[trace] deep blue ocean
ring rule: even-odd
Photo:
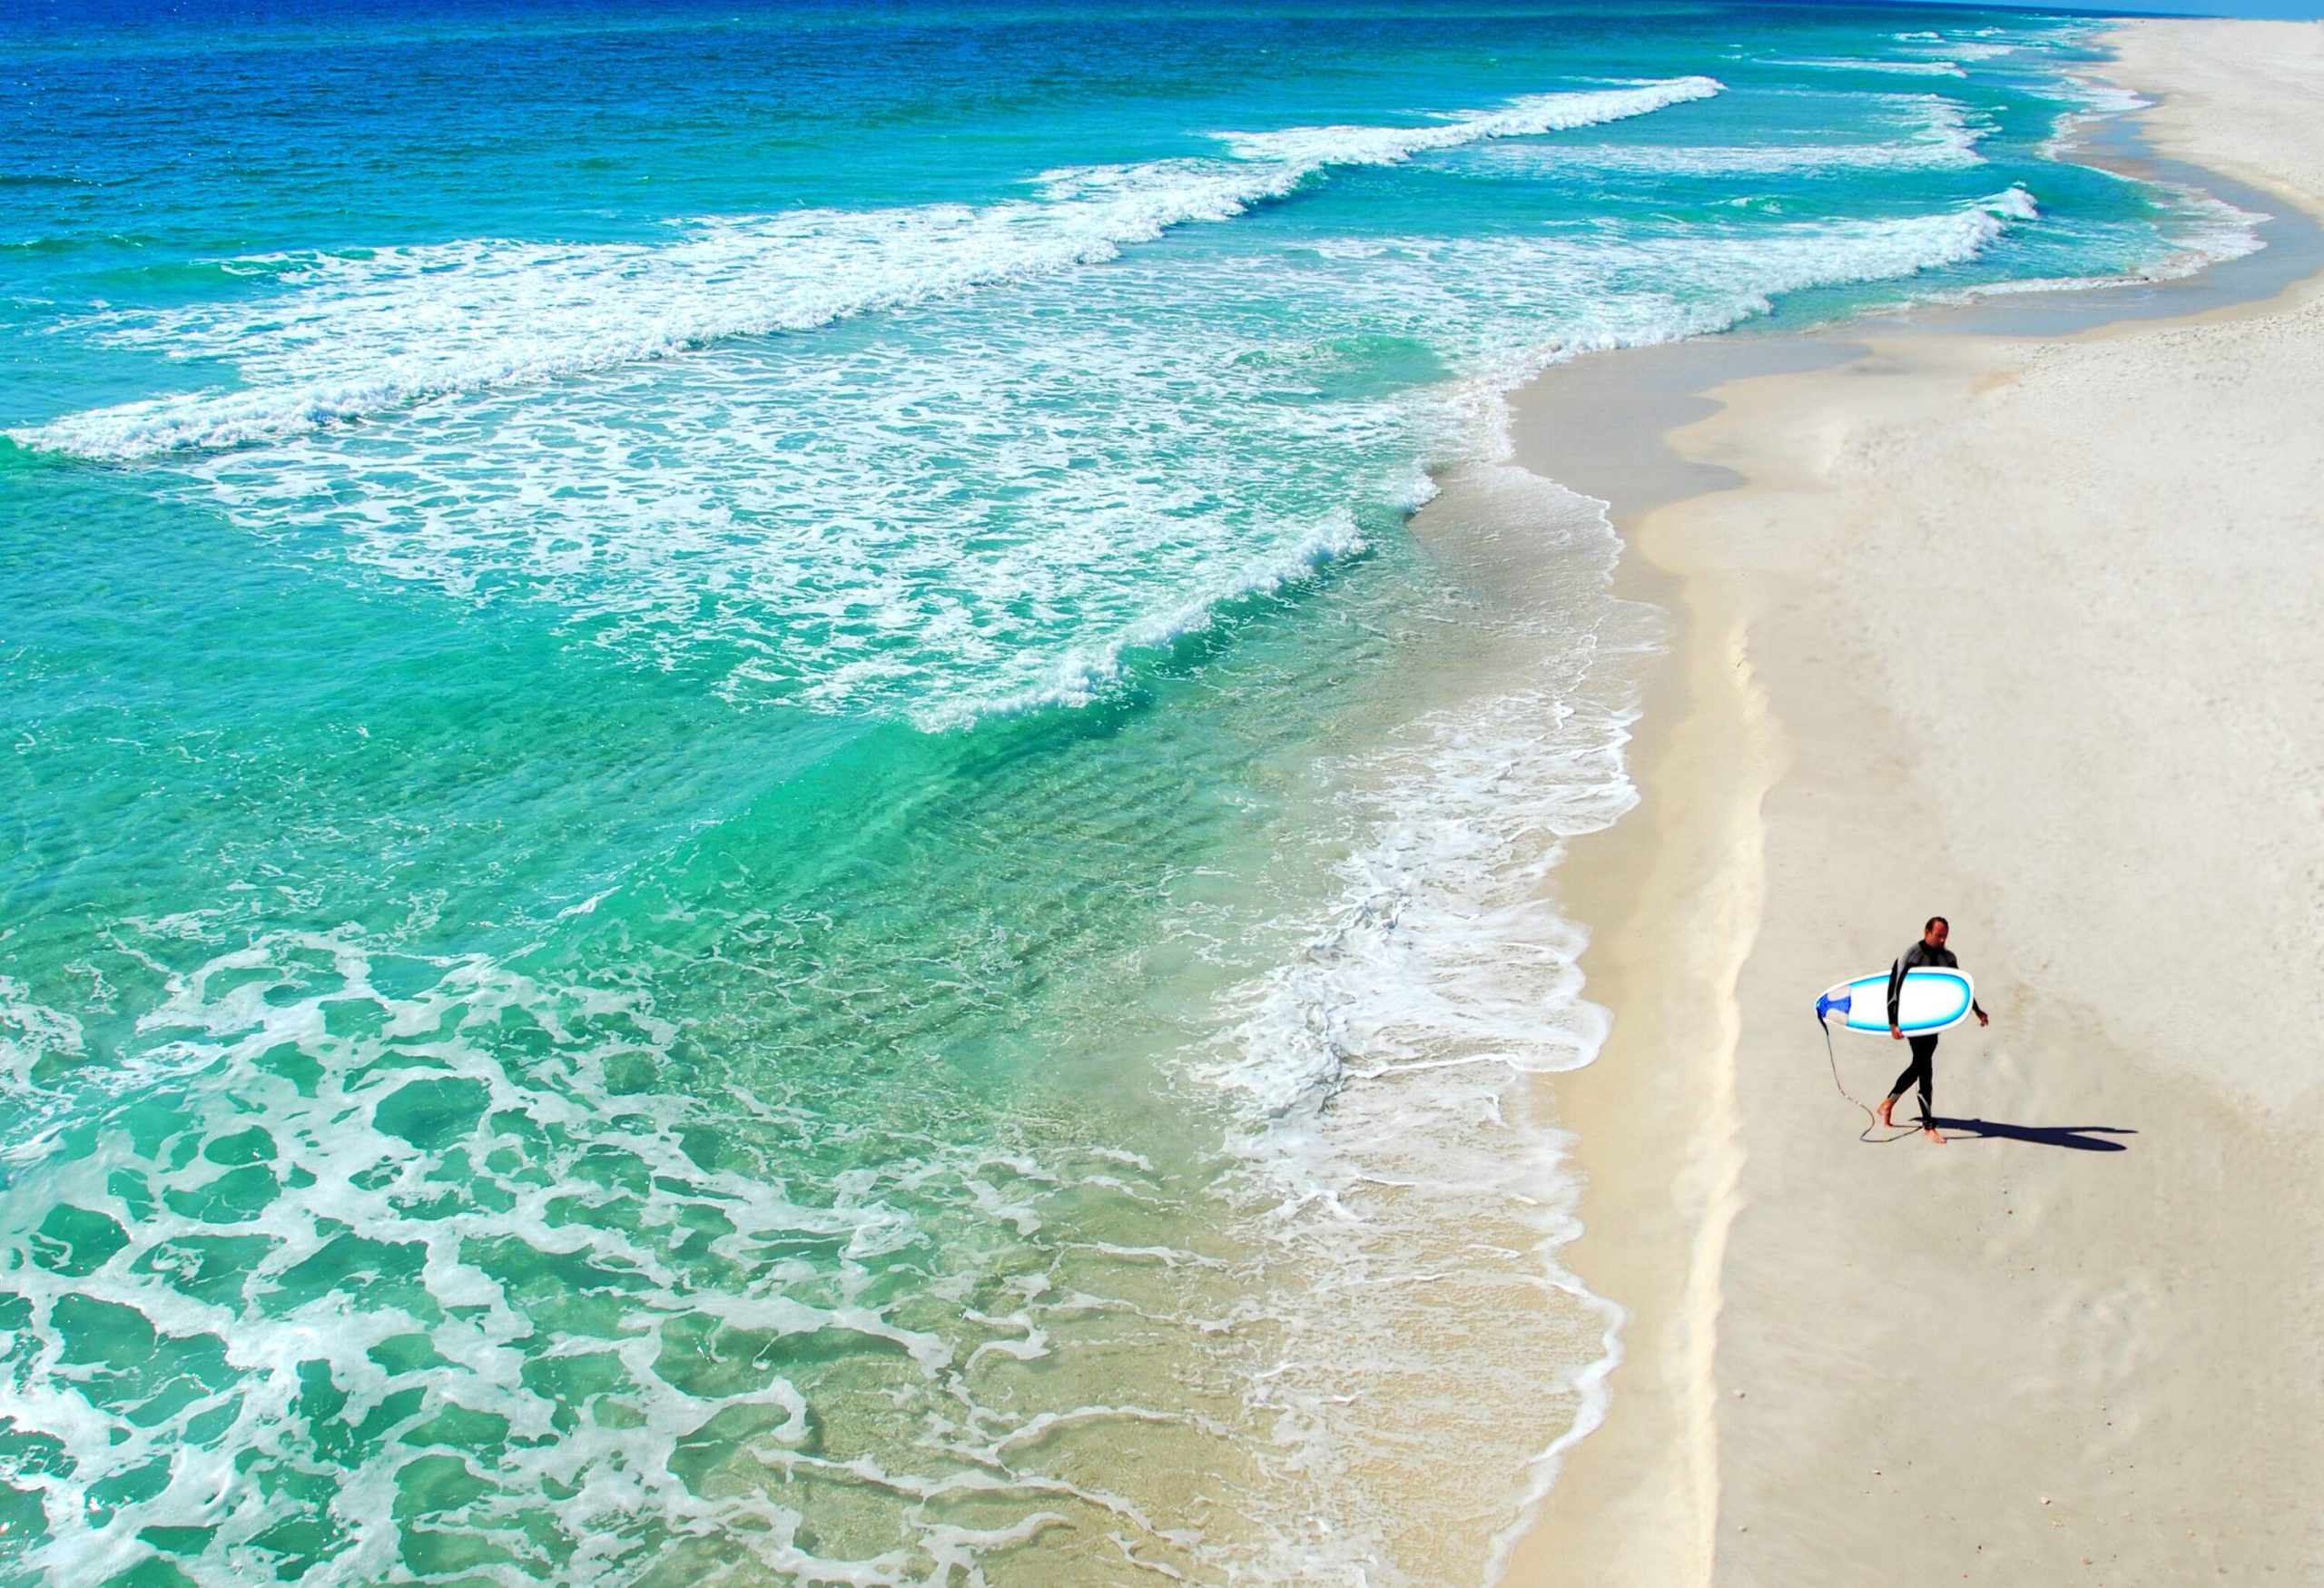
[[[1597,505],[1502,464],[1502,393],[1572,354],[2015,286],[2184,271],[2250,244],[2231,211],[2064,159],[2081,121],[2126,105],[2074,76],[2101,53],[2090,22],[1944,7],[1341,5],[70,4],[16,0],[0,18],[0,1582],[73,1583],[1438,1583],[1484,1580],[1596,1398],[1621,1319],[1556,1267],[1574,1192],[1524,1088],[1590,1058],[1604,1027],[1573,965],[1586,932],[1544,902],[1561,840],[1620,814],[1632,668],[1656,621],[1606,594],[1616,546]],[[1409,525],[1448,469],[1485,480],[1494,513],[1434,543]]]

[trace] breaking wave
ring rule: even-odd
[[[1328,126],[1220,135],[1235,156],[1053,171],[1041,179],[1039,199],[872,212],[832,211],[673,222],[673,242],[580,245],[487,240],[236,261],[240,269],[268,277],[289,295],[123,317],[91,326],[105,340],[182,358],[230,359],[242,376],[241,390],[156,398],[76,414],[8,433],[28,446],[108,460],[279,439],[438,395],[537,381],[673,354],[733,338],[804,330],[842,318],[1114,259],[1122,249],[1187,223],[1228,220],[1336,166],[1395,164],[1423,152],[1636,116],[1719,92],[1713,79],[1691,77],[1593,92],[1540,94],[1419,127]]]

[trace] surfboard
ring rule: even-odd
[[[1907,972],[1899,995],[1898,1027],[1906,1035],[1932,1034],[1958,1025],[1969,1017],[1974,1001],[1974,984],[1969,974],[1957,969],[1916,968]],[[1886,1000],[1889,972],[1882,972],[1835,985],[1817,999],[1817,1011],[1819,1021],[1840,1014],[1846,1031],[1885,1035],[1889,1031]]]

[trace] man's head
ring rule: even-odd
[[[1932,916],[1925,925],[1923,942],[1928,947],[1936,948],[1944,946],[1949,933],[1949,922],[1943,916]]]

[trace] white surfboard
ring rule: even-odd
[[[1898,1001],[1898,1029],[1907,1035],[1933,1034],[1960,1024],[1969,1017],[1974,1003],[1974,982],[1967,973],[1957,969],[1917,968],[1906,972]],[[1819,1021],[1835,1015],[1843,1016],[1844,1030],[1886,1036],[1890,1029],[1887,1012],[1887,971],[1856,978],[1830,988],[1817,1000],[1817,1011]]]

